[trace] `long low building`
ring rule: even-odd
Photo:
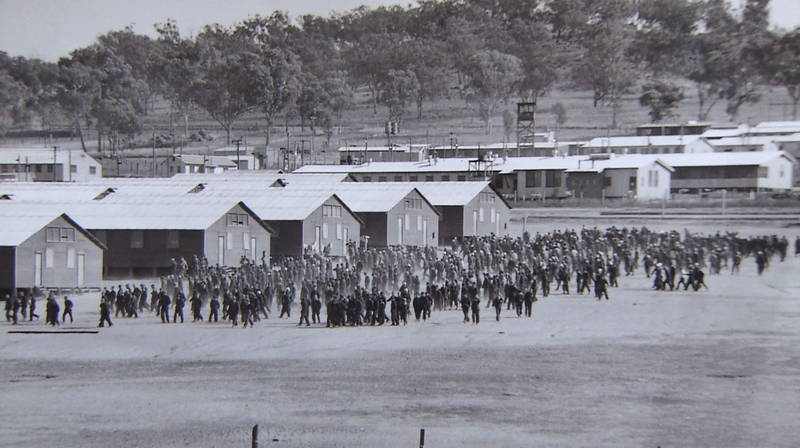
[[[764,152],[743,152],[700,154],[664,154],[658,156],[675,170],[672,174],[670,187],[672,192],[693,193],[712,190],[722,190],[745,192],[758,191],[778,191],[790,189],[794,184],[794,174],[797,163],[794,158],[782,151],[766,151]]]
[[[671,177],[674,169],[657,156],[639,155],[612,156],[608,154],[591,155],[589,159],[581,162],[578,167],[567,171],[567,187],[576,198],[613,199],[659,200],[667,199],[670,193]]]
[[[0,179],[20,181],[30,181],[85,182],[101,178],[103,171],[102,164],[82,150],[62,149],[58,148],[0,147]]]

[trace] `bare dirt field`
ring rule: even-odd
[[[407,327],[296,328],[296,318],[263,320],[253,329],[231,328],[222,324],[161,324],[150,313],[138,319],[119,319],[96,335],[40,335],[6,334],[13,326],[0,322],[0,447],[248,447],[250,426],[260,424],[262,447],[418,447],[419,428],[426,428],[426,447],[796,447],[800,432],[800,258],[790,257],[783,264],[776,260],[763,277],[756,276],[753,260],[746,260],[739,275],[707,276],[708,292],[654,292],[644,275],[622,278],[606,303],[584,296],[555,294],[536,303],[533,319],[518,319],[505,309],[499,322],[484,308],[480,325],[463,324],[461,311],[435,312],[427,323],[409,322]],[[729,228],[716,222],[616,219],[615,225],[640,225],[710,232]],[[91,294],[76,298],[77,321],[64,328],[93,328],[97,321],[97,296]],[[800,230],[765,221],[746,224],[741,233],[785,234],[793,240]],[[604,220],[537,222],[537,229],[608,225]],[[42,329],[36,322],[15,327]]]

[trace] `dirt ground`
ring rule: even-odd
[[[427,323],[409,322],[408,327],[326,328],[296,328],[296,318],[262,321],[253,329],[232,329],[222,324],[161,324],[150,313],[138,319],[120,319],[96,335],[33,335],[5,334],[12,326],[0,321],[0,447],[248,447],[251,426],[259,423],[261,447],[419,447],[419,428],[426,428],[426,447],[796,447],[800,436],[800,283],[800,257],[790,257],[783,263],[775,262],[762,278],[756,275],[753,260],[745,261],[740,275],[708,276],[709,292],[654,292],[643,274],[622,279],[608,301],[599,302],[587,296],[555,294],[536,303],[533,319],[517,318],[504,309],[500,322],[485,308],[480,325],[463,324],[461,311],[437,311]],[[76,297],[77,321],[64,328],[93,328],[97,321],[97,295]],[[800,231],[780,224],[756,223],[746,229],[795,237]],[[686,222],[710,233],[715,225]],[[17,326],[23,329],[44,328],[36,322]],[[681,222],[663,224],[683,230]]]

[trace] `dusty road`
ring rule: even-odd
[[[606,303],[583,296],[553,295],[536,303],[534,319],[519,319],[504,310],[500,323],[484,308],[481,325],[463,324],[460,311],[435,312],[431,321],[395,328],[297,328],[295,319],[262,321],[255,329],[233,329],[221,324],[161,324],[152,316],[115,320],[115,326],[96,335],[6,335],[11,326],[0,322],[0,447],[246,447],[251,425],[260,424],[262,447],[417,447],[419,428],[427,428],[427,447],[796,447],[800,432],[800,257],[774,263],[763,277],[757,277],[752,259],[746,262],[740,275],[707,276],[710,292],[654,292],[644,275],[623,278]],[[76,328],[96,325],[96,296],[78,297]],[[35,322],[22,328],[43,328]]]

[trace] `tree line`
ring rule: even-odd
[[[593,107],[610,107],[613,128],[622,97],[636,94],[654,122],[668,118],[686,95],[683,86],[692,85],[699,100],[697,118],[704,121],[713,107],[722,101],[732,122],[743,105],[758,102],[766,85],[786,88],[795,118],[800,100],[800,28],[788,32],[769,29],[768,17],[769,0],[747,0],[739,14],[724,0],[420,0],[416,6],[364,7],[326,17],[305,14],[293,20],[282,12],[250,17],[230,26],[210,24],[195,36],[183,36],[172,19],[155,25],[155,37],[135,33],[130,27],[101,34],[93,44],[75,50],[55,63],[0,54],[0,127],[50,127],[68,121],[86,148],[84,130],[96,129],[99,146],[124,144],[143,130],[142,120],[158,101],[168,101],[172,117],[188,126],[189,108],[200,108],[225,130],[230,143],[232,126],[244,116],[259,116],[268,134],[274,126],[296,122],[329,135],[353,105],[356,90],[368,92],[373,112],[399,123],[411,110],[421,119],[426,105],[443,98],[462,98],[487,125],[511,98],[534,102],[557,87],[591,91]]]

